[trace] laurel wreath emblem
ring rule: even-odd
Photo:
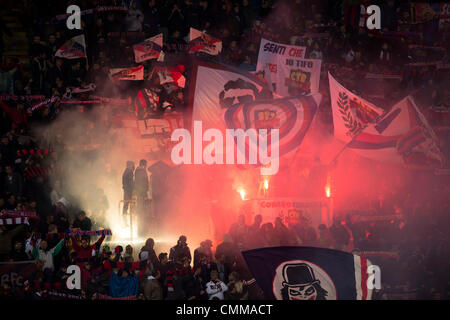
[[[345,121],[344,125],[350,130],[346,133],[349,135],[354,136],[364,129],[364,128],[361,123],[356,119],[354,119],[348,102],[348,95],[344,92],[339,92],[338,97],[337,104],[339,108],[339,112],[341,113],[341,118]]]

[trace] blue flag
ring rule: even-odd
[[[323,248],[305,247],[269,247],[243,251],[242,253],[252,274],[268,299],[285,300],[371,300],[372,291],[367,286],[368,273],[366,268],[371,264],[367,259],[345,252]]]

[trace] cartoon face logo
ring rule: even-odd
[[[227,82],[224,86],[224,90],[221,91],[219,95],[219,102],[222,108],[228,108],[237,103],[247,103],[252,102],[258,99],[260,93],[258,89],[255,85],[240,78],[236,80],[231,80]]]
[[[337,297],[335,285],[332,280],[323,269],[311,262],[302,260],[291,260],[283,263],[278,266],[275,277],[273,281],[273,292],[276,299],[281,300],[335,300]]]

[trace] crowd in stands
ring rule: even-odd
[[[440,115],[429,119],[433,126],[448,126],[449,90],[448,70],[437,65],[413,65],[438,59],[448,65],[450,22],[439,28],[436,16],[426,22],[414,24],[410,9],[411,1],[372,1],[381,5],[382,31],[373,32],[353,21],[349,12],[359,7],[359,1],[291,0],[216,0],[146,0],[34,1],[10,1],[6,15],[15,15],[23,25],[29,38],[29,63],[21,63],[17,57],[6,56],[7,47],[3,40],[14,36],[0,15],[0,95],[62,97],[69,87],[81,87],[95,83],[95,94],[107,97],[134,97],[139,88],[148,85],[158,86],[167,100],[180,112],[186,109],[192,55],[186,52],[190,26],[223,40],[223,51],[216,57],[201,55],[204,59],[236,66],[247,71],[255,71],[261,38],[283,43],[307,47],[306,58],[322,59],[320,120],[333,132],[327,73],[331,71],[344,86],[386,109],[408,93],[413,93],[426,116],[430,106],[439,107]],[[351,214],[344,214],[328,229],[324,224],[315,229],[303,224],[290,224],[280,219],[263,225],[258,218],[249,226],[241,217],[217,245],[206,239],[191,253],[184,235],[169,252],[155,252],[153,239],[148,239],[138,254],[132,246],[110,248],[102,244],[104,235],[95,242],[89,236],[60,238],[59,234],[71,228],[94,230],[103,227],[101,217],[110,205],[101,188],[88,195],[98,204],[89,215],[64,188],[64,182],[57,176],[66,169],[60,160],[67,147],[62,135],[48,132],[48,139],[37,138],[32,129],[38,126],[51,124],[64,108],[72,108],[81,113],[95,105],[77,106],[49,103],[34,112],[30,100],[1,99],[0,104],[0,210],[35,211],[39,219],[30,219],[30,224],[8,226],[0,225],[0,261],[36,261],[38,273],[20,288],[7,281],[2,282],[0,297],[5,298],[17,297],[36,300],[62,298],[51,294],[58,283],[66,283],[68,265],[78,264],[82,271],[82,290],[58,291],[84,299],[99,299],[105,296],[116,298],[132,297],[149,300],[174,299],[262,299],[262,293],[252,281],[239,250],[268,246],[297,244],[340,249],[350,252],[383,251],[395,252],[395,257],[381,261],[390,271],[385,273],[387,286],[376,292],[375,298],[388,299],[398,292],[403,296],[428,299],[449,298],[448,272],[449,268],[448,207],[449,190],[447,185],[431,191],[429,197],[420,197],[405,190],[397,204],[407,218],[380,223],[354,223]],[[135,66],[132,45],[159,33],[164,34],[165,65],[185,65],[186,87],[168,92],[152,74],[153,67],[161,63],[152,60],[144,62],[146,80],[129,83],[115,83],[108,75],[110,68]],[[103,6],[125,6],[128,11],[108,11],[82,15],[82,30],[68,30],[64,21],[54,21],[56,16],[66,12],[67,5],[79,2],[82,10]],[[54,57],[56,50],[66,41],[78,34],[85,34],[88,59],[69,60]],[[360,77],[366,73],[400,75],[400,81],[383,81],[383,93],[366,94],[372,87]],[[411,50],[411,45],[440,48],[436,50]],[[112,171],[106,166],[102,175]],[[89,129],[84,134],[89,139]]]

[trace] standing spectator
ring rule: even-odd
[[[47,61],[47,54],[45,51],[41,51],[37,56],[35,56],[31,63],[32,74],[31,79],[31,94],[40,94],[44,93],[46,83],[45,80],[47,79],[49,68],[50,68]]]
[[[133,191],[134,187],[134,162],[132,161],[127,161],[125,171],[123,172],[122,179],[122,187],[124,191],[123,201],[124,200],[122,215],[123,214],[124,216],[123,218],[125,222],[126,221],[126,217],[125,216],[128,212],[128,208],[131,200],[132,200]]]
[[[125,17],[126,29],[127,31],[132,32],[140,32],[143,30],[143,26],[144,16],[142,12],[138,7],[137,1],[133,1],[130,8],[128,10],[127,16]]]
[[[180,262],[185,256],[187,258],[189,263],[191,262],[191,255],[190,250],[187,244],[187,240],[186,236],[182,235],[177,242],[177,245],[176,245],[170,249],[169,260],[176,262]]]
[[[146,241],[145,246],[142,247],[140,252],[139,255],[139,260],[142,261],[146,260],[150,260],[153,269],[155,268],[159,268],[160,266],[160,261],[156,255],[154,248],[154,239],[150,238],[149,237]]]
[[[38,248],[34,245],[31,253],[34,259],[43,261],[43,270],[45,279],[44,282],[52,282],[54,269],[54,257],[59,254],[64,244],[64,238],[58,242],[58,244],[49,250],[47,240],[41,240]]]
[[[197,266],[194,270],[194,274],[189,274],[185,277],[183,286],[186,296],[187,300],[202,300],[207,299],[206,292],[204,286],[204,282],[201,276],[201,266]]]
[[[216,261],[212,264],[211,269],[216,270],[218,273],[219,279],[223,281],[224,282],[228,280],[228,277],[231,272],[232,267],[228,262],[227,264],[226,258],[224,254],[220,255],[216,255]]]
[[[84,211],[80,211],[76,219],[73,224],[73,228],[78,228],[84,231],[90,231],[92,227],[92,223],[90,219],[90,218],[87,217],[85,212]]]
[[[213,257],[211,248],[212,246],[212,241],[210,240],[205,240],[200,243],[200,247],[194,250],[194,259],[193,264],[194,262],[194,268],[200,264],[201,263],[209,263],[211,262]]]
[[[10,252],[12,248],[12,242],[13,238],[17,236],[25,229],[24,225],[21,225],[17,226],[11,230],[7,230],[6,226],[1,225],[3,226],[0,226],[0,261],[6,261]]]
[[[159,32],[160,22],[160,13],[156,0],[151,0],[149,1],[148,2],[148,6],[144,8],[144,26],[146,30],[146,34],[147,36],[151,36]]]
[[[3,185],[3,189],[5,193],[14,195],[17,198],[21,197],[23,192],[23,183],[22,178],[18,172],[14,172],[12,166],[9,165],[5,167],[5,172],[6,174],[4,178]]]
[[[234,243],[237,244],[238,247],[242,248],[242,247],[246,242],[247,244],[248,227],[245,223],[245,217],[244,215],[240,215],[237,222],[230,226],[230,234]]]
[[[186,31],[185,24],[185,18],[182,12],[177,3],[174,3],[172,7],[171,12],[169,15],[168,19],[169,31],[171,33],[176,30],[179,30],[182,35],[184,35]]]
[[[84,262],[89,261],[92,259],[93,255],[93,250],[97,250],[96,251],[100,249],[101,244],[105,238],[105,235],[102,235],[97,241],[94,245],[89,245],[89,237],[87,236],[83,236],[81,240],[81,245],[79,244],[77,239],[75,237],[71,237],[71,241],[73,250],[76,252],[77,258],[77,265],[78,263],[81,267],[82,266]]]

